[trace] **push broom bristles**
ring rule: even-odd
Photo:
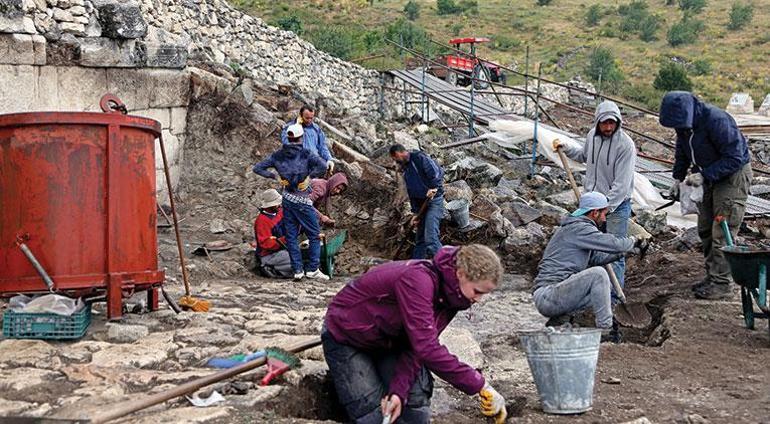
[[[287,371],[301,366],[300,360],[293,354],[283,349],[275,347],[267,347],[265,351],[267,359],[268,372],[261,380],[260,385],[264,386],[269,384],[273,379],[281,375]]]
[[[210,308],[210,302],[205,300],[197,299],[191,296],[183,296],[178,303],[182,308],[196,312],[208,312]]]

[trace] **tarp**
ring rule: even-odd
[[[634,172],[634,189],[632,201],[638,209],[654,209],[668,202],[642,173]],[[552,142],[557,139],[566,144],[582,147],[583,143],[574,139],[550,130],[538,125],[537,137],[538,141],[537,146],[538,152],[561,168],[562,163],[557,152],[552,149]],[[534,134],[534,123],[528,121],[496,120],[490,123],[490,127],[493,131],[507,133],[519,142],[525,135],[531,140]],[[684,228],[689,228],[697,225],[697,216],[683,216],[678,202],[662,210],[667,213],[667,220],[668,224]],[[569,165],[574,172],[585,171],[585,166],[568,158]]]

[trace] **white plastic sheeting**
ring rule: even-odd
[[[654,209],[663,205],[668,202],[644,175],[634,172],[634,189],[632,200],[637,208],[648,209]],[[553,141],[557,139],[566,144],[582,147],[583,143],[559,133],[550,130],[538,125],[537,137],[538,141],[537,146],[538,152],[560,167],[563,167],[558,153],[553,150],[552,145]],[[532,140],[534,133],[534,123],[529,121],[497,120],[490,123],[490,128],[494,131],[508,134],[518,141],[526,136]],[[667,214],[667,222],[671,225],[686,228],[695,227],[697,218],[693,216],[685,216],[681,214],[679,202],[663,209]],[[573,171],[585,171],[585,166],[568,158],[569,165]]]

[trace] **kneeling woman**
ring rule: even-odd
[[[503,397],[495,391],[478,371],[463,363],[439,342],[439,335],[459,311],[466,309],[496,288],[503,272],[499,257],[488,247],[475,244],[461,247],[445,247],[439,250],[432,260],[414,260],[393,262],[375,267],[346,285],[332,300],[326,315],[322,337],[324,354],[340,400],[352,420],[357,423],[381,423],[388,414],[392,423],[400,417],[399,423],[428,423],[430,419],[430,400],[433,388],[431,372],[469,395],[480,394],[481,412],[488,416],[496,416],[501,423],[506,415]]]

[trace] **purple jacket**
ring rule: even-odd
[[[408,393],[422,365],[466,394],[476,394],[483,388],[485,381],[480,373],[468,365],[463,363],[444,346],[439,343],[439,335],[459,311],[468,309],[472,303],[462,295],[456,275],[456,255],[458,248],[449,246],[440,249],[432,260],[413,260],[392,262],[375,267],[345,286],[332,300],[325,318],[326,328],[336,342],[364,350],[403,349],[390,384],[389,393],[398,395],[402,400],[402,404],[406,404]]]

